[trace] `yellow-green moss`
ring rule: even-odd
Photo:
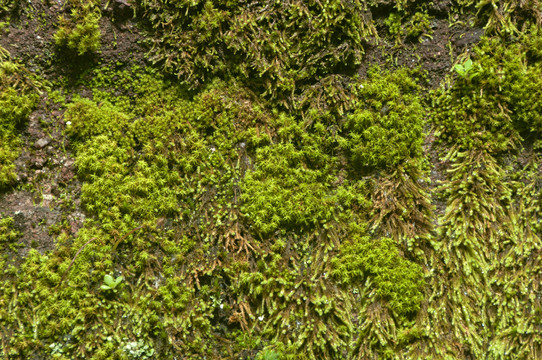
[[[542,102],[542,90],[540,63],[536,58],[527,59],[526,54],[531,51],[533,45],[540,35],[535,31],[525,37],[530,40],[524,44],[517,43],[507,44],[498,39],[484,39],[474,52],[471,59],[466,60],[471,62],[468,72],[460,71],[456,80],[450,89],[442,91],[435,99],[435,108],[434,121],[442,139],[461,144],[462,149],[484,148],[492,152],[503,151],[517,146],[521,136],[539,135],[542,130]]]
[[[358,287],[369,277],[374,283],[379,295],[387,300],[392,311],[401,316],[418,311],[423,299],[423,289],[424,283],[422,270],[420,266],[401,257],[398,252],[395,242],[388,238],[372,239],[367,236],[354,235],[350,241],[345,241],[341,248],[340,253],[333,261],[333,275],[337,277],[341,283]]]
[[[92,90],[88,98],[72,96],[70,87],[63,91],[70,100],[60,125],[70,139],[86,220],[76,235],[54,229],[56,244],[51,252],[29,251],[24,259],[3,260],[0,278],[0,331],[6,338],[0,344],[0,355],[9,358],[172,359],[176,358],[340,359],[473,358],[504,359],[508,350],[524,358],[539,350],[540,303],[536,296],[541,280],[538,261],[540,248],[539,148],[530,146],[540,133],[539,32],[535,26],[517,38],[486,40],[460,62],[447,87],[433,93],[432,124],[447,155],[432,169],[427,159],[437,157],[429,139],[424,144],[424,96],[414,71],[371,68],[365,78],[349,76],[374,28],[362,2],[333,1],[253,4],[248,8],[237,2],[184,1],[175,6],[158,0],[132,4],[154,27],[155,58],[192,88],[204,84],[195,93],[153,70],[101,68],[84,74],[77,85]],[[429,35],[427,12],[421,11],[399,29],[413,38]],[[77,52],[92,50],[99,21],[93,15],[87,43],[82,29],[69,46]],[[0,219],[0,247],[10,247],[19,236],[10,217]],[[22,125],[29,111],[4,113],[8,129]],[[20,108],[11,86],[6,91],[6,107]],[[431,191],[428,174],[444,180],[442,186]],[[395,1],[396,10],[407,12],[414,1]],[[69,40],[72,29],[70,22],[56,36]],[[121,280],[114,288],[103,286],[107,275]],[[237,76],[226,81],[212,80],[215,74]],[[527,149],[519,160],[515,157],[523,144]],[[432,204],[442,205],[434,218]]]
[[[351,157],[352,166],[359,167],[373,168],[390,167],[404,163],[407,159],[420,157],[423,138],[424,111],[418,94],[419,86],[406,69],[399,70],[394,72],[384,72],[376,67],[369,71],[367,80],[356,82],[353,91],[357,98],[343,130],[343,136],[340,141],[341,147],[348,151]]]
[[[288,3],[269,1],[251,1],[247,3],[236,1],[217,3],[209,1],[184,2],[174,5],[162,0],[138,1],[138,9],[152,28],[152,50],[149,54],[151,60],[161,64],[165,70],[176,75],[189,86],[196,87],[214,76],[228,74],[239,76],[249,83],[271,96],[281,96],[293,94],[306,83],[341,68],[349,68],[361,62],[365,44],[373,41],[377,35],[374,25],[365,14],[366,4],[362,1],[327,0],[323,1],[296,1]]]
[[[14,183],[16,178],[14,161],[18,156],[20,152],[20,145],[19,134],[28,117],[37,103],[38,97],[34,89],[35,84],[32,77],[23,66],[0,56],[0,99],[0,189],[4,188]]]
[[[71,0],[64,4],[70,7],[70,15],[68,19],[63,15],[59,17],[58,29],[54,35],[54,39],[57,46],[68,49],[80,55],[96,52],[100,49],[100,45],[101,33],[99,27],[99,22],[101,18],[101,13],[99,7],[99,1],[91,0]]]

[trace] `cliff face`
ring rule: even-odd
[[[541,4],[537,1],[310,1],[119,1],[71,0],[64,2],[0,0],[0,270],[0,359],[542,359],[541,247],[542,53]]]

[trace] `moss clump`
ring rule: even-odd
[[[484,28],[486,33],[511,34],[517,34],[523,32],[524,29],[531,21],[539,25],[542,20],[542,9],[538,1],[505,0],[495,1],[480,0],[476,1],[468,0],[459,0],[458,3],[469,6],[474,3],[478,11],[478,16],[484,20],[485,24]]]
[[[72,103],[67,106],[67,110],[65,114],[65,121],[67,124],[66,131],[75,141],[83,142],[101,134],[106,135],[115,140],[122,141],[123,137],[123,129],[125,130],[131,119],[123,111],[106,100],[100,104],[88,99],[82,98],[80,99],[75,99]],[[125,146],[130,145],[127,138],[123,144]]]
[[[388,29],[389,34],[395,37],[396,44],[400,44],[404,39],[415,40],[421,42],[425,39],[432,38],[432,34],[431,23],[432,17],[428,15],[427,10],[421,10],[413,13],[407,12],[392,12],[384,22]]]
[[[277,144],[275,148],[262,149],[258,154],[257,158],[260,162],[259,168],[246,176],[242,184],[244,205],[242,209],[246,216],[254,221],[255,231],[264,234],[268,234],[280,229],[284,230],[290,228],[301,228],[325,222],[332,217],[335,198],[328,198],[328,187],[317,180],[319,172],[304,168],[292,146]]]
[[[421,42],[425,38],[431,38],[432,28],[431,30],[430,22],[432,18],[425,12],[415,12],[411,17],[408,22],[406,26],[406,36],[411,39],[417,39]]]
[[[536,41],[540,34],[534,32],[528,38],[527,46],[519,43],[505,44],[497,39],[484,39],[476,49],[467,73],[462,71],[450,89],[441,91],[434,104],[435,110],[434,120],[442,139],[460,144],[462,149],[484,148],[492,152],[502,151],[518,146],[521,135],[540,134],[542,121],[542,88],[540,63],[535,59],[527,60],[526,55],[530,49],[528,44]]]
[[[424,283],[422,267],[400,256],[394,240],[387,238],[371,239],[370,237],[353,234],[352,239],[344,242],[341,246],[339,255],[333,261],[333,275],[344,285],[359,287],[366,279],[370,278],[380,296],[387,300],[390,308],[396,315],[403,316],[414,313],[419,310],[424,297],[423,293]]]
[[[270,95],[289,95],[297,91],[303,83],[310,82],[339,68],[350,67],[360,63],[364,50],[364,45],[377,35],[374,26],[365,14],[365,5],[363,1],[328,0],[322,1],[295,1],[287,3],[272,1],[232,1],[221,3],[206,1],[186,2],[174,5],[162,0],[140,1],[140,9],[151,25],[153,37],[153,50],[149,55],[153,61],[161,63],[168,72],[172,72],[190,86],[196,86],[212,76],[228,73],[238,76]]]
[[[17,231],[13,230],[14,220],[13,218],[9,217],[1,217],[0,220],[0,242],[3,243],[15,241],[16,239],[20,237],[21,233]]]
[[[81,55],[98,51],[100,47],[101,34],[99,28],[99,22],[101,18],[101,13],[99,9],[99,3],[93,0],[70,0],[68,3],[71,8],[69,19],[63,15],[59,17],[58,30],[54,35],[54,39],[57,46],[66,48],[77,53],[77,55]]]
[[[349,317],[353,300],[347,284],[340,286],[332,275],[332,259],[340,250],[340,239],[351,235],[345,224],[367,218],[368,192],[365,182],[348,178],[339,158],[338,135],[327,131],[338,122],[328,111],[307,111],[304,119],[277,111],[263,112],[263,104],[233,83],[215,82],[198,94],[189,97],[182,88],[155,75],[136,70],[116,73],[116,83],[99,73],[91,80],[95,85],[91,100],[74,97],[65,112],[66,130],[76,157],[78,176],[83,182],[81,200],[88,217],[82,229],[72,238],[61,232],[54,252],[42,255],[32,252],[20,268],[25,273],[18,276],[17,269],[3,275],[18,288],[17,296],[32,299],[9,311],[8,321],[0,325],[5,334],[22,334],[12,339],[8,347],[21,356],[38,352],[50,357],[61,353],[68,357],[120,358],[152,353],[171,358],[179,354],[193,358],[210,357],[222,358],[241,353],[250,345],[253,357],[263,348],[304,359],[341,358],[358,332]],[[396,298],[390,283],[410,270],[409,266],[389,267],[390,278],[367,271],[368,276],[379,281],[367,284],[367,291],[377,291],[401,316],[416,311]],[[104,275],[123,279],[116,292],[103,290]],[[35,343],[22,341],[32,335],[34,318],[27,314],[36,314],[40,322]],[[13,300],[15,293],[4,286],[0,298],[7,303]],[[35,285],[39,290],[33,293],[29,290]]]
[[[524,163],[517,162],[517,150],[537,139],[540,132],[538,124],[540,117],[540,63],[530,47],[537,42],[538,32],[531,29],[522,36],[529,41],[512,43],[501,38],[484,38],[468,59],[464,58],[455,69],[457,76],[454,83],[436,94],[434,116],[437,134],[449,148],[443,160],[449,165],[447,178],[440,190],[447,203],[445,214],[439,219],[438,238],[431,243],[436,252],[435,265],[441,261],[440,271],[449,282],[449,289],[440,289],[433,292],[434,304],[430,304],[431,308],[451,315],[447,321],[432,320],[434,333],[442,333],[452,330],[468,351],[457,349],[455,357],[502,358],[509,351],[522,359],[541,351],[536,338],[541,333],[532,326],[533,302],[538,290],[530,285],[531,281],[538,282],[540,278],[539,267],[529,260],[537,257],[540,235],[536,223],[526,219],[539,218],[532,178],[538,172],[531,165],[539,159],[536,148],[525,152],[528,161]],[[439,277],[433,277],[431,289],[439,287]],[[526,331],[509,330],[518,325],[524,329],[533,329]],[[432,341],[436,343],[445,340],[435,336]]]
[[[15,9],[18,3],[18,1],[14,0],[1,0],[0,3],[0,14],[12,12],[11,11],[14,9]]]
[[[240,170],[231,159],[238,159],[242,150],[238,144],[249,136],[241,130],[262,116],[251,108],[233,104],[244,104],[246,100],[233,87],[227,88],[219,83],[193,98],[182,97],[180,88],[153,75],[128,72],[120,75],[119,84],[136,87],[131,99],[114,97],[104,85],[92,95],[95,100],[75,99],[65,113],[79,176],[84,181],[81,198],[88,217],[83,227],[73,239],[61,233],[55,250],[49,254],[30,253],[20,268],[4,274],[5,284],[16,284],[18,296],[6,285],[0,289],[0,301],[5,304],[13,301],[13,297],[31,299],[10,310],[0,328],[10,339],[7,349],[18,356],[25,357],[38,352],[46,357],[57,356],[95,358],[130,358],[157,353],[166,358],[173,358],[175,354],[197,358],[204,356],[226,357],[231,347],[223,348],[219,340],[231,335],[224,333],[218,314],[232,307],[230,265],[239,253],[219,250],[239,245],[228,242],[232,231],[240,226],[238,212],[230,203],[236,196],[234,179],[238,179]],[[123,276],[122,285],[114,292],[101,290],[105,275]],[[32,336],[34,319],[39,319],[40,327]],[[29,342],[24,340],[27,336],[41,340]],[[29,283],[38,288],[32,294]],[[37,317],[28,317],[26,312],[35,313]],[[98,76],[94,81],[103,82]]]
[[[383,72],[378,68],[374,68],[369,71],[367,81],[361,81],[355,85],[354,92],[357,98],[352,111],[343,127],[343,136],[339,143],[350,155],[352,164],[356,167],[377,168],[390,167],[403,163],[408,159],[420,156],[423,139],[424,112],[418,95],[419,87],[406,69],[399,70],[394,72]]]
[[[0,189],[7,187],[14,182],[16,178],[14,161],[20,153],[20,141],[18,135],[23,125],[34,108],[38,100],[38,96],[35,90],[36,83],[33,77],[25,70],[23,66],[0,57],[0,164]]]
[[[372,181],[371,192],[372,198],[371,216],[369,223],[372,233],[378,237],[391,237],[399,244],[403,245],[400,249],[411,254],[423,255],[423,251],[418,248],[420,239],[430,234],[433,229],[433,207],[431,203],[431,195],[428,189],[429,181],[426,170],[420,160],[416,159],[405,164],[397,166],[383,173],[379,178]]]
[[[9,253],[8,249],[16,250],[15,242],[22,236],[21,232],[14,229],[14,220],[12,217],[8,217],[0,216],[0,250],[2,251],[2,255],[0,257],[0,263],[2,269],[7,268],[7,263],[9,260]]]
[[[309,228],[325,223],[331,219],[337,206],[337,199],[332,190],[331,184],[334,178],[334,166],[337,160],[324,153],[321,147],[325,145],[325,128],[321,123],[313,124],[311,132],[303,131],[303,124],[299,124],[292,118],[282,114],[277,120],[276,125],[279,129],[279,137],[280,141],[258,148],[254,160],[257,164],[254,170],[248,172],[241,183],[243,206],[241,210],[253,222],[256,233],[269,234],[279,229],[283,231],[294,229],[299,230]]]
[[[532,15],[533,2],[461,0],[424,4],[417,0],[307,0],[277,1],[143,0],[128,3],[147,22],[152,48],[148,55],[184,82],[165,78],[152,70],[103,68],[85,74],[75,87],[48,94],[51,101],[69,104],[50,104],[53,136],[65,128],[81,184],[80,203],[86,219],[76,234],[69,232],[74,209],[49,231],[57,237],[51,252],[15,252],[19,236],[12,218],[0,218],[0,246],[4,251],[0,266],[0,358],[171,359],[477,359],[536,358],[541,353],[540,255],[540,149],[530,144],[540,136],[540,30],[535,27],[503,39],[484,40],[469,57],[462,57],[448,86],[434,93],[433,125],[447,155],[436,164],[433,136],[424,140],[424,92],[416,78],[418,71],[370,69],[364,79],[354,76],[367,43],[377,34],[367,6],[396,7],[388,22],[392,36],[414,41],[430,36],[430,9],[441,16],[446,5],[464,5],[468,13],[478,4],[482,18],[493,11],[519,25]],[[110,12],[106,3],[70,0],[56,36],[59,45],[78,55],[98,51],[100,13],[116,15],[126,3]],[[14,97],[32,93],[18,67],[5,90],[5,109],[19,110],[24,104]],[[11,137],[24,125],[27,109],[19,113],[1,110]],[[431,188],[429,177],[445,181],[438,189]],[[384,43],[383,54],[367,61],[382,61],[390,47]],[[63,123],[56,122],[58,105],[64,108]],[[525,11],[506,15],[508,5]],[[443,62],[425,57],[430,68]],[[74,96],[83,87],[89,98]],[[52,172],[45,171],[56,179],[65,175]],[[382,11],[374,11],[380,26]]]
[[[542,27],[535,25],[531,25],[522,35],[522,41],[525,45],[527,51],[528,61],[542,61]]]
[[[14,228],[15,222],[12,217],[4,216],[0,213],[0,251],[2,252],[0,255],[0,268],[5,270],[9,268],[14,262],[14,258],[16,258],[17,248],[18,244],[15,242],[20,239],[22,235],[22,233]],[[0,300],[0,304],[4,310],[7,305]],[[0,310],[0,316],[5,317],[3,316],[7,315]],[[2,286],[0,280],[0,287]]]

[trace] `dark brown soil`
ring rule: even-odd
[[[55,2],[49,6],[41,1],[33,0],[29,2],[29,6],[19,10],[19,14],[11,14],[13,20],[0,38],[0,45],[10,52],[12,56],[19,59],[28,66],[31,71],[39,71],[42,76],[51,81],[57,80],[59,75],[70,75],[77,76],[79,72],[98,64],[146,65],[144,58],[145,51],[139,43],[143,39],[132,17],[133,13],[132,9],[121,0],[115,0],[103,3],[102,9],[108,4],[100,21],[101,39],[101,52],[95,56],[88,55],[65,57],[64,52],[57,51],[53,36],[57,30],[56,26],[59,16],[68,14],[70,10]]]

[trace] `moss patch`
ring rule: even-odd
[[[19,132],[25,122],[37,103],[38,97],[34,89],[34,84],[32,76],[22,66],[3,57],[0,63],[0,174],[0,189],[4,188],[14,183],[16,179],[15,166],[13,162],[19,154],[20,150]]]

